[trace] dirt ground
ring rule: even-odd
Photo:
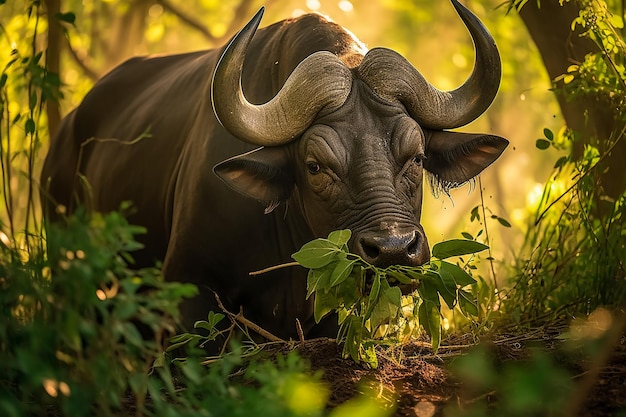
[[[415,342],[392,350],[380,351],[378,369],[369,369],[350,360],[341,358],[341,347],[332,339],[317,339],[306,341],[298,347],[299,354],[309,361],[313,370],[323,370],[323,380],[331,387],[330,407],[336,406],[370,388],[374,388],[380,395],[395,404],[395,416],[429,417],[446,415],[445,409],[451,407],[467,411],[478,402],[498,414],[498,388],[482,392],[470,389],[450,372],[450,364],[467,353],[477,341],[462,336],[446,342],[434,356],[427,342]],[[562,329],[540,330],[519,335],[498,335],[487,342],[490,360],[497,366],[504,366],[508,363],[524,363],[529,357],[531,349],[538,347],[558,360],[557,367],[566,369],[571,390],[565,406],[556,415],[571,416],[626,416],[626,335],[621,332],[604,353],[600,352],[593,361],[581,356],[563,355],[559,353],[562,347]],[[542,413],[530,413],[527,415],[549,415]]]

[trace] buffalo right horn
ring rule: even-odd
[[[322,51],[311,54],[296,67],[276,96],[267,103],[259,105],[252,104],[246,99],[241,86],[241,76],[246,51],[261,20],[265,8],[261,8],[245,27],[228,44],[216,66],[212,82],[211,93],[214,110],[219,121],[231,134],[244,141],[261,146],[274,146],[287,143],[299,136],[312,122],[320,110],[325,107],[337,108],[344,103],[351,89],[352,77],[350,70],[332,52]]]
[[[384,48],[375,48],[369,51],[363,59],[358,69],[359,75],[379,96],[402,102],[411,116],[424,127],[438,130],[460,127],[474,120],[484,112],[494,100],[499,87],[501,75],[501,61],[495,42],[486,28],[475,15],[456,0],[450,0],[471,34],[475,46],[476,56],[473,71],[463,85],[453,91],[440,91],[433,86],[404,58],[394,51]]]

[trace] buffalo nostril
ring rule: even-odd
[[[419,237],[416,233],[413,238],[407,247],[407,253],[409,256],[417,254],[419,250]]]
[[[360,244],[363,254],[368,262],[372,262],[380,256],[380,249],[375,241],[368,241],[365,239],[361,239]]]

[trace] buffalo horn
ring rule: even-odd
[[[246,99],[241,86],[241,76],[246,51],[260,23],[264,8],[262,8],[251,20],[231,41],[223,53],[215,69],[211,90],[212,101],[216,116],[220,122],[231,134],[244,141],[261,146],[275,146],[289,142],[301,134],[312,122],[317,113],[326,106],[333,108],[341,106],[345,101],[350,91],[352,80],[351,72],[333,53],[322,51],[312,54],[302,61],[294,70],[276,96],[267,103],[259,105],[252,104]]]
[[[476,119],[489,107],[496,95],[501,77],[501,66],[500,57],[495,42],[489,32],[476,16],[456,0],[451,1],[470,33],[474,43],[476,54],[473,71],[465,83],[455,90],[447,92],[436,89],[404,58],[395,52],[385,48],[374,48],[367,53],[358,69],[359,76],[379,95],[388,99],[398,100],[404,104],[410,115],[424,127],[432,129],[449,129],[462,126]]]

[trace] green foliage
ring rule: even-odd
[[[235,350],[207,367],[201,365],[197,358],[191,358],[177,365],[180,375],[177,379],[184,389],[167,383],[173,379],[168,368],[159,368],[160,380],[154,379],[150,388],[151,396],[154,400],[153,411],[148,415],[201,415],[225,417],[246,417],[252,415],[287,417],[316,416],[342,417],[346,415],[346,408],[360,416],[384,417],[393,414],[393,406],[382,401],[373,396],[358,396],[332,411],[325,410],[329,393],[326,386],[320,382],[320,373],[312,375],[305,362],[292,352],[286,356],[277,355],[275,362],[258,360],[245,364],[242,360],[239,352]],[[177,402],[170,401],[173,397]]]
[[[0,207],[0,232],[15,244],[29,246],[38,242],[29,242],[30,233],[40,234],[40,214],[35,196],[37,192],[36,181],[31,181],[37,169],[37,154],[42,145],[42,128],[46,103],[57,100],[62,97],[59,88],[61,83],[58,74],[47,71],[44,54],[39,45],[39,37],[46,23],[41,19],[40,2],[27,2],[20,18],[3,20],[0,24],[0,111],[0,171],[2,175],[0,183],[0,194],[3,198],[3,203]],[[2,5],[0,13],[8,6]]]
[[[268,358],[261,349],[251,349],[242,343],[231,343],[231,352],[206,360],[204,350],[198,350],[195,344],[214,340],[212,336],[193,337],[193,334],[180,335],[177,349],[185,345],[185,357],[174,360],[175,372],[165,365],[156,368],[159,378],[151,380],[149,391],[154,403],[151,415],[205,415],[221,417],[259,415],[294,417],[304,416],[313,417],[318,416],[341,417],[355,415],[385,417],[393,414],[395,404],[370,392],[354,397],[331,411],[327,410],[327,402],[330,394],[326,385],[321,382],[321,372],[312,373],[307,365],[295,352]],[[196,323],[196,327],[206,330],[213,336],[223,331],[214,327],[225,317],[211,312],[207,320]],[[176,385],[172,384],[172,380],[178,381]]]
[[[626,121],[626,72],[624,71],[626,48],[621,31],[623,24],[621,17],[611,13],[603,0],[581,0],[579,16],[572,21],[572,29],[582,28],[582,34],[595,42],[600,51],[586,54],[584,62],[569,67],[568,72],[555,80],[562,81],[559,93],[570,99],[583,98],[594,106],[602,106],[613,118],[614,131],[607,137],[582,138],[586,141],[580,145],[579,132],[566,131],[558,136],[548,129],[544,129],[544,138],[538,139],[536,145],[541,150],[551,149],[569,151],[555,162],[553,175],[547,182],[536,210],[534,222],[528,229],[521,257],[517,259],[516,278],[504,307],[515,322],[524,322],[564,315],[588,314],[600,305],[621,306],[626,302],[626,234],[625,230],[626,196],[623,192],[616,197],[606,195],[601,171],[607,168],[603,162],[624,138],[623,126]],[[615,166],[609,168],[614,175],[623,175],[623,167]],[[577,145],[583,151],[574,152]]]
[[[80,212],[68,219],[63,228],[49,225],[49,262],[40,252],[24,259],[23,252],[0,244],[0,414],[4,416],[43,415],[73,416],[78,415],[110,416],[128,413],[131,408],[137,415],[156,416],[181,416],[200,415],[225,417],[267,415],[288,417],[309,416],[343,417],[348,409],[363,415],[386,417],[393,412],[393,406],[376,398],[357,397],[331,412],[327,411],[328,389],[295,353],[270,359],[260,356],[251,356],[239,345],[233,343],[231,352],[208,364],[204,362],[205,352],[189,342],[184,357],[173,361],[161,349],[163,338],[172,331],[180,300],[196,293],[196,287],[186,284],[163,282],[159,270],[151,268],[134,271],[127,267],[131,251],[139,247],[133,236],[142,229],[129,225],[120,213],[86,215]],[[207,320],[198,322],[197,327],[216,335],[215,327],[224,317],[219,314],[210,314]]]
[[[288,417],[326,415],[325,408],[328,396],[327,388],[321,383],[319,374],[311,375],[306,364],[294,352],[284,356],[277,356],[275,363],[269,360],[263,361],[259,358],[251,363],[245,363],[239,348],[235,347],[234,351],[207,366],[201,364],[202,351],[191,352],[185,361],[176,362],[176,374],[172,374],[169,367],[157,368],[158,377],[150,380],[149,391],[152,402],[148,415],[160,416],[165,415],[179,416],[198,415],[229,417],[257,415],[266,415]]]
[[[128,225],[123,216],[118,213],[88,216],[81,213],[68,219],[63,231],[56,224],[48,227],[48,261],[42,253],[32,252],[24,259],[25,252],[0,245],[0,300],[2,319],[0,323],[1,344],[0,349],[0,413],[6,416],[43,415],[49,406],[65,415],[112,415],[121,405],[127,391],[134,393],[137,406],[141,407],[145,398],[151,364],[161,351],[160,343],[165,335],[173,330],[173,320],[178,314],[177,304],[183,297],[193,295],[196,289],[188,285],[163,282],[159,271],[153,268],[134,271],[127,267],[128,252],[139,247],[133,237],[140,229]],[[141,331],[151,335],[145,341]]]
[[[529,253],[529,257],[518,259],[518,276],[505,304],[514,321],[534,320],[539,317],[588,313],[600,305],[622,306],[626,301],[626,223],[626,196],[622,197],[612,203],[610,212],[605,216],[593,216],[599,202],[596,198],[596,184],[588,174],[590,169],[598,163],[599,151],[589,145],[582,158],[574,162],[557,162],[556,172],[545,188],[537,210],[535,226],[528,229],[523,253]],[[573,176],[575,183],[566,188],[568,182]]]
[[[618,119],[625,121],[624,105],[626,101],[626,45],[621,32],[624,26],[623,18],[616,14],[611,13],[605,1],[595,0],[581,0],[579,16],[572,23],[572,31],[578,26],[583,30],[582,36],[586,36],[595,42],[600,51],[587,54],[583,62],[569,67],[567,72],[556,80],[562,79],[565,85],[561,92],[568,97],[588,97],[605,105],[609,105]]]
[[[325,239],[320,238],[306,244],[292,256],[301,265],[309,269],[307,281],[307,297],[315,296],[314,313],[317,323],[330,312],[337,312],[340,326],[338,338],[344,342],[343,356],[363,361],[374,367],[377,365],[375,346],[382,343],[375,338],[395,339],[399,340],[412,334],[419,323],[429,335],[434,352],[438,349],[441,339],[441,299],[451,309],[457,307],[463,314],[478,315],[476,300],[467,287],[476,283],[475,279],[461,267],[446,260],[451,257],[469,255],[485,250],[487,246],[472,240],[451,240],[435,244],[432,250],[434,259],[427,265],[419,267],[394,266],[378,268],[368,263],[357,255],[348,252],[347,243],[352,235],[349,230],[334,231]],[[403,290],[409,295],[403,298]]]

